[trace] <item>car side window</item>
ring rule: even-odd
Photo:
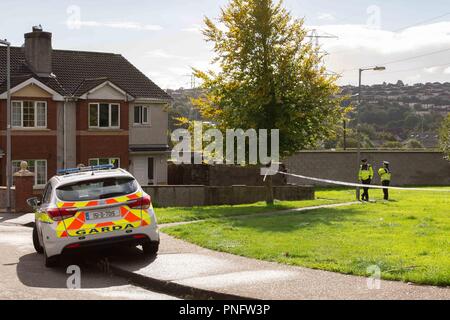
[[[52,187],[51,183],[48,183],[45,189],[43,196],[43,203],[46,204],[50,203],[51,199],[52,191]]]

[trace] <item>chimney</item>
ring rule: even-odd
[[[36,26],[32,28],[32,33],[25,33],[25,58],[27,63],[31,70],[35,73],[40,77],[49,77],[52,72],[52,34],[48,32],[44,32],[41,26]]]

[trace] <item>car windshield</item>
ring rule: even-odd
[[[86,181],[82,181],[75,183],[62,186],[56,189],[57,198],[63,201],[69,201],[73,202],[82,201],[88,201],[101,199],[105,199],[127,195],[134,193],[138,190],[138,186],[136,180],[132,178],[122,177],[117,178],[105,178]]]

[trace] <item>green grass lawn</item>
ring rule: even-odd
[[[422,284],[450,286],[450,193],[440,193],[401,191],[392,191],[393,202],[385,203],[381,202],[337,208],[320,209],[304,213],[280,216],[214,219],[196,224],[165,228],[164,232],[207,248],[249,257],[288,264],[363,276],[368,275],[367,270],[369,266],[376,265],[380,267],[384,279],[400,280]],[[333,198],[343,201],[352,200],[354,191],[338,190],[319,192],[322,198]],[[381,189],[371,193],[381,200]]]
[[[155,208],[159,224],[178,222],[192,221],[215,218],[255,214],[297,208],[301,208],[329,204],[340,203],[354,200],[354,191],[346,190],[333,189],[331,190],[318,190],[316,193],[316,200],[298,201],[278,201],[272,206],[268,206],[265,202],[261,202],[253,204],[230,206],[211,206],[201,207],[179,208]]]

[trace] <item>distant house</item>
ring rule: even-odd
[[[27,160],[31,168],[36,174],[36,186],[42,186],[58,169],[74,167],[78,164],[92,165],[112,163],[128,170],[136,176],[141,184],[167,184],[168,132],[168,114],[165,110],[166,105],[172,102],[171,97],[143,74],[120,54],[59,50],[52,50],[52,34],[33,27],[33,32],[25,34],[25,47],[11,47],[12,82],[12,150],[13,168],[18,169],[21,160]],[[5,185],[6,149],[6,48],[0,46],[0,168],[0,185]]]

